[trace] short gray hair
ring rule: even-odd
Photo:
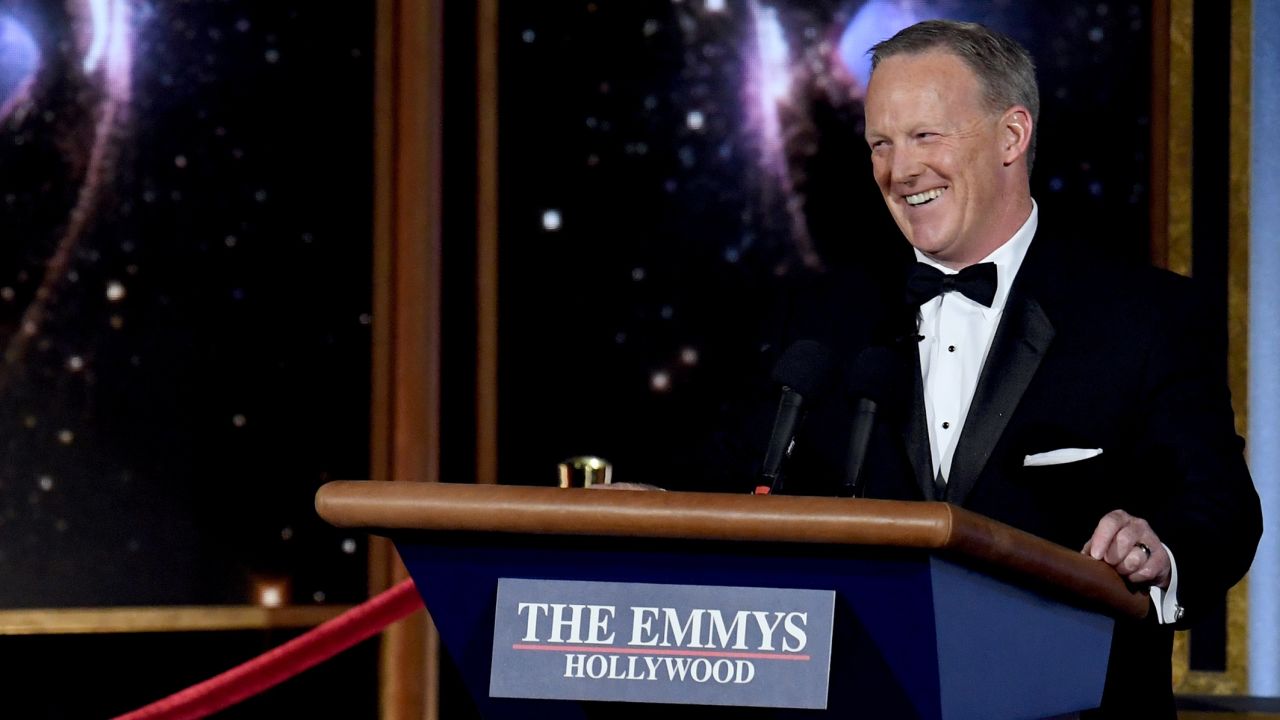
[[[994,112],[1002,112],[1015,105],[1025,106],[1030,112],[1033,125],[1027,159],[1028,173],[1034,161],[1040,105],[1034,62],[1027,50],[1009,36],[979,24],[944,20],[929,20],[912,25],[872,47],[869,52],[873,71],[881,61],[891,56],[920,54],[932,51],[943,51],[958,57],[973,71],[984,91],[985,104]]]

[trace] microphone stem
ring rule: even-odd
[[[844,487],[845,495],[851,497],[858,497],[861,490],[860,479],[877,407],[875,402],[865,398],[860,398],[856,405],[851,434],[850,448],[847,463]]]
[[[768,493],[757,491],[758,495],[782,491],[781,467],[797,427],[803,399],[801,395],[787,386],[783,386],[782,393],[770,440],[761,469],[758,487],[768,487]]]

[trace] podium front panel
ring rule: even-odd
[[[1100,698],[1111,621],[1097,614],[1074,609],[938,558],[925,551],[875,547],[637,540],[613,538],[431,533],[397,537],[397,546],[435,621],[444,646],[467,687],[479,718],[638,718],[660,713],[664,720],[730,718],[920,718],[928,720],[1048,716],[1094,706]],[[826,711],[489,698],[488,693],[498,578],[511,578],[835,590],[836,600],[830,689]],[[1046,649],[1047,638],[1066,638],[1070,647],[1029,661],[1027,653]]]

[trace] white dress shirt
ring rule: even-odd
[[[1022,263],[1038,225],[1038,208],[1033,200],[1031,214],[1014,236],[981,261],[995,263],[997,270],[997,290],[991,306],[986,307],[957,292],[944,293],[920,305],[918,331],[923,338],[918,345],[924,390],[925,406],[934,473],[947,480],[956,446],[985,360],[1004,310],[1012,282]],[[916,249],[917,260],[948,274],[957,273]]]
[[[918,332],[923,338],[918,345],[933,471],[944,483],[949,475],[958,439],[961,435],[980,374],[1004,311],[1010,290],[1038,227],[1038,207],[1034,200],[1028,218],[1012,237],[981,261],[995,264],[997,271],[997,288],[991,307],[986,307],[957,292],[943,293],[921,305],[918,317]],[[1152,586],[1151,591],[1159,623],[1174,623],[1182,614],[1176,598],[1177,582],[1176,565],[1170,552],[1171,569],[1169,591]],[[959,272],[940,263],[917,249],[915,253],[917,260],[948,274]]]

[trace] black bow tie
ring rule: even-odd
[[[997,285],[997,269],[994,263],[988,262],[971,265],[954,274],[947,274],[925,263],[918,262],[909,270],[906,291],[907,302],[913,307],[917,307],[941,294],[953,291],[957,291],[983,306],[990,307],[995,297]]]

